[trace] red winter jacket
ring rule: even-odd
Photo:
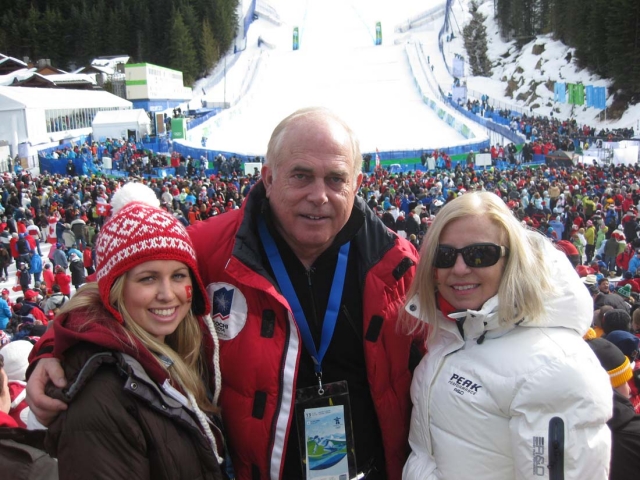
[[[294,414],[297,369],[303,348],[301,338],[288,303],[275,286],[259,271],[264,271],[255,226],[251,220],[258,213],[265,187],[259,182],[251,191],[242,208],[195,224],[188,229],[196,250],[202,276],[212,303],[225,304],[225,314],[216,314],[213,318],[220,336],[221,367],[223,383],[220,401],[236,478],[242,480],[256,478],[277,480],[282,476],[287,439]],[[417,253],[411,245],[388,230],[366,206],[359,197],[354,207],[367,213],[366,221],[352,241],[356,243],[364,265],[371,263],[363,275],[363,339],[368,380],[382,435],[388,479],[399,479],[409,452],[408,437],[411,408],[409,392],[412,376],[409,367],[409,354],[413,338],[402,333],[397,323],[398,313],[414,275]],[[266,396],[259,411],[255,411],[256,393]],[[265,312],[269,312],[273,322],[265,331]]]
[[[71,295],[71,276],[63,272],[60,272],[53,275],[56,283],[60,286],[60,290],[64,295],[69,296]]]

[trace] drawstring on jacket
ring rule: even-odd
[[[219,356],[219,343],[216,331],[210,316],[208,314],[203,317],[203,319],[212,336],[214,345],[213,363],[214,369],[214,381],[213,404],[217,406],[221,387],[221,378]],[[184,389],[193,410],[202,428],[212,447],[214,455],[219,464],[223,464],[223,459],[218,455],[217,442],[209,424],[209,420],[199,407],[193,394],[186,389]]]

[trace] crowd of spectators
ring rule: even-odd
[[[640,332],[640,192],[640,165],[579,165],[572,166],[514,165],[504,170],[495,168],[475,169],[473,162],[459,164],[452,168],[450,162],[448,167],[396,173],[379,168],[365,174],[358,193],[387,226],[418,248],[441,207],[466,192],[487,191],[499,195],[522,223],[548,237],[570,258],[594,300],[594,336],[601,336],[618,346],[636,368],[628,380],[629,396],[634,411],[640,414],[640,363],[636,362]],[[11,288],[21,296],[12,301],[9,288],[4,289],[0,298],[0,342],[35,341],[59,309],[82,284],[93,279],[95,239],[109,210],[109,201],[113,193],[128,181],[144,182],[155,192],[162,205],[186,226],[240,208],[249,191],[260,179],[259,171],[243,176],[239,160],[216,158],[216,174],[207,175],[199,168],[183,168],[180,175],[163,178],[149,178],[141,175],[140,169],[131,169],[126,177],[110,178],[100,175],[80,175],[72,171],[65,175],[4,174],[0,179],[0,281],[13,283]],[[135,165],[141,160],[138,152],[123,144],[116,148],[123,161]],[[489,152],[498,159],[508,156],[511,148],[496,146]],[[176,154],[168,159],[178,165],[187,165],[193,160]],[[8,271],[10,265],[16,265],[15,283]],[[51,244],[47,254],[41,247],[45,242]],[[435,156],[424,154],[424,165]],[[550,139],[561,138],[559,133]],[[448,156],[435,153],[442,159]],[[559,125],[552,122],[552,130]]]

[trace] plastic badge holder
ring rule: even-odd
[[[348,387],[346,380],[322,385],[320,392],[317,386],[296,390],[296,417],[304,480],[349,480],[355,477],[357,471]]]

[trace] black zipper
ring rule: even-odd
[[[549,443],[548,447],[549,465],[549,480],[564,480],[564,444],[565,440],[564,425],[564,421],[559,417],[553,417],[549,422]]]

